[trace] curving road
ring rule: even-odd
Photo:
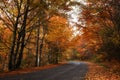
[[[85,75],[88,69],[87,64],[86,64],[82,62],[69,62],[69,63],[64,65],[49,69],[39,71],[35,72],[34,72],[23,74],[12,76],[7,76],[3,78],[0,78],[0,80],[85,80]]]

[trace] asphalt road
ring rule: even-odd
[[[85,75],[88,69],[87,64],[86,64],[82,62],[69,62],[69,63],[64,65],[49,69],[37,71],[38,72],[34,72],[23,74],[12,76],[7,76],[3,78],[0,78],[0,80],[85,80]]]

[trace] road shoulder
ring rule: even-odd
[[[94,63],[86,62],[88,64],[88,68],[89,68],[88,72],[86,76],[86,80],[120,80],[120,76],[113,73],[106,69],[102,66],[100,66]]]

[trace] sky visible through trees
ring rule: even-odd
[[[85,21],[81,20],[83,19],[80,20],[81,17],[82,19],[81,11],[82,13],[82,7],[79,5],[72,5],[74,6],[70,6],[71,10],[66,12],[66,13],[69,17],[68,16],[68,21],[70,25],[71,26],[72,26],[74,31],[74,35],[81,34],[83,33],[79,30],[77,30],[77,26],[78,25],[80,25],[84,26],[85,25]],[[70,0],[74,2],[75,1],[82,4],[82,5],[86,5],[86,0]],[[77,25],[76,25],[76,24],[77,24]]]

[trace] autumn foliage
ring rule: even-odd
[[[83,6],[83,4],[79,4],[79,2],[71,0],[37,0],[34,1],[30,0],[2,0],[0,5],[0,69],[1,71],[6,70],[14,70],[20,68],[39,66],[41,66],[49,64],[56,64],[62,61],[73,60],[92,60],[97,62],[110,61],[116,61],[116,63],[120,61],[120,6],[119,8],[120,1],[118,0],[87,0]],[[72,9],[71,5],[72,6],[77,6],[75,5],[80,6],[81,10],[77,15],[77,17],[75,16],[76,17],[78,21],[74,22],[73,21],[72,24],[70,19],[72,15],[74,17],[73,13],[69,13]]]

